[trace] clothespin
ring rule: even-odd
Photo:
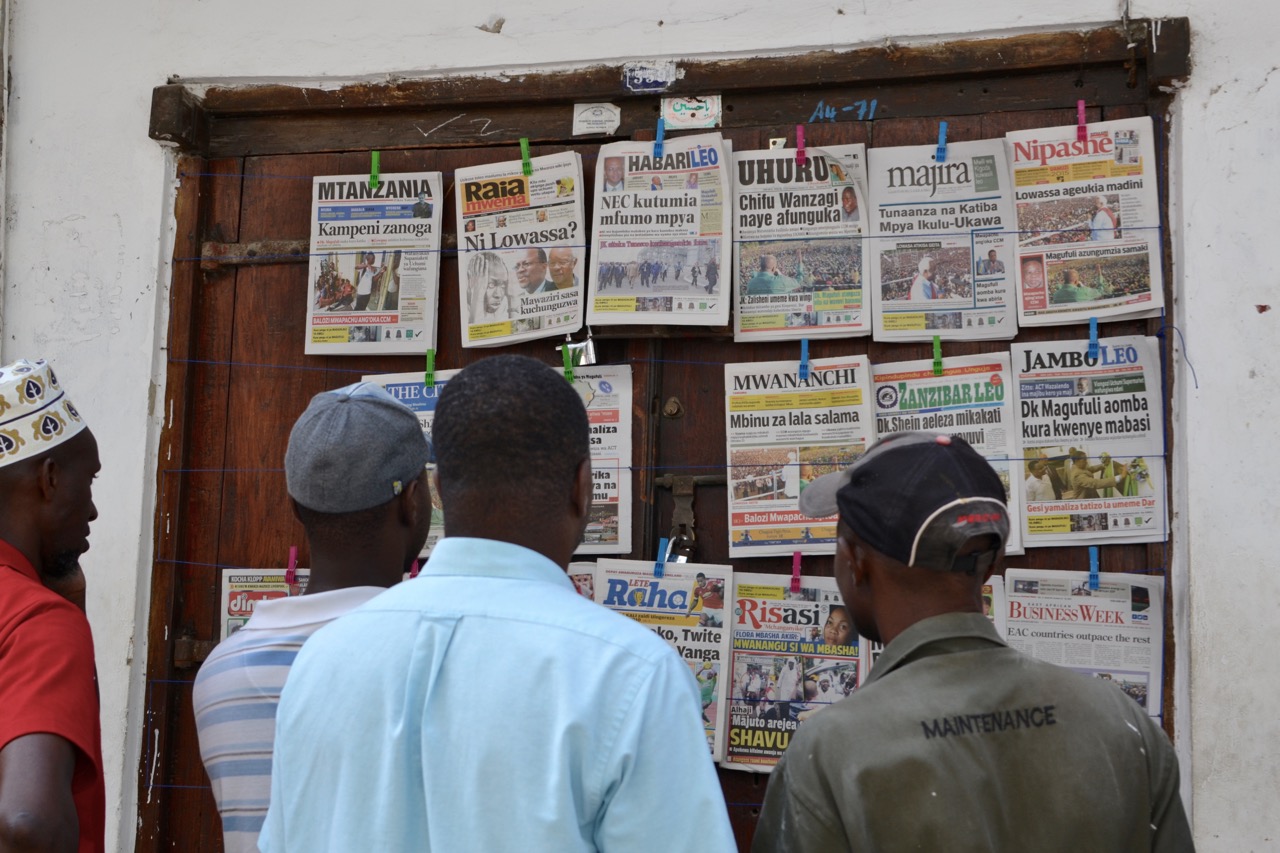
[[[412,562],[409,574],[410,579],[416,578],[419,574],[420,570],[420,565],[419,560],[416,559]]]
[[[806,152],[804,126],[800,124],[796,124],[796,160],[799,165],[803,166],[806,161]]]
[[[655,562],[654,567],[654,578],[663,578],[665,571],[664,566],[667,556],[669,541],[666,537],[659,539],[658,549],[659,557]]]
[[[1096,591],[1100,588],[1099,569],[1099,546],[1090,546],[1089,551],[1090,566],[1088,582],[1088,588],[1092,591]]]
[[[938,376],[943,375],[942,355],[940,335],[933,336],[933,375]]]
[[[285,575],[285,583],[291,586],[297,584],[297,569],[298,549],[296,545],[292,545],[289,549],[289,556],[288,563]]]
[[[807,381],[810,376],[809,347],[809,342],[807,338],[801,340],[801,352],[798,376],[801,381]]]
[[[533,171],[530,156],[529,141],[527,137],[522,137],[519,142],[521,151],[522,169],[523,175],[527,177],[532,175]]]
[[[792,558],[792,570],[790,592],[798,594],[801,590],[801,551],[794,551]]]
[[[573,358],[573,353],[567,343],[561,347],[564,375],[567,381],[571,383],[574,383]]]
[[[424,386],[429,388],[434,387],[435,383],[434,369],[435,369],[435,349],[426,349],[426,359],[424,377]]]
[[[657,160],[661,159],[663,155],[663,151],[665,131],[665,125],[663,117],[659,117],[657,123],[656,134],[653,147],[653,158]]]
[[[1081,99],[1077,101],[1077,140],[1083,142],[1087,140],[1087,134],[1086,111],[1085,100]]]
[[[1099,354],[1098,325],[1098,321],[1096,317],[1090,317],[1089,322],[1089,332],[1088,355],[1089,359],[1096,359]]]
[[[948,122],[942,120],[939,124],[938,142],[935,157],[936,163],[944,163],[946,159],[946,139]]]
[[[371,163],[369,185],[371,189],[376,189],[380,184],[380,152],[374,149],[371,153]]]
[[[596,364],[596,358],[591,330],[588,325],[586,341],[574,342],[570,334],[566,334],[564,344],[556,348],[562,351],[562,355],[567,352],[572,366],[588,366]],[[569,376],[570,382],[573,378]]]

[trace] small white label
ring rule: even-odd
[[[667,127],[675,129],[715,128],[720,126],[722,112],[721,97],[717,95],[700,97],[686,97],[664,98],[662,102],[662,112],[664,121]]]
[[[618,106],[608,103],[586,103],[574,105],[574,116],[572,130],[573,135],[584,135],[611,134],[615,133],[620,125],[621,110]]]
[[[632,62],[624,64],[624,84],[628,91],[635,93],[665,91],[680,75],[675,60]]]

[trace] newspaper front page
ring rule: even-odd
[[[524,176],[520,160],[456,169],[456,203],[459,238],[459,304],[463,347],[501,346],[519,341],[558,336],[579,330],[582,326],[583,274],[583,249],[586,244],[581,159],[575,151],[531,158],[532,176]]]
[[[1008,631],[1008,645],[1038,659],[1057,664],[1091,676],[1112,681],[1152,716],[1162,715],[1164,578],[1155,576],[1112,573],[1099,573],[1099,590],[1088,589],[1088,572],[1032,570],[1011,568],[1006,570]]]
[[[766,773],[771,771],[798,728],[809,718],[852,693],[859,683],[859,646],[850,615],[842,602],[833,578],[803,577],[799,593],[791,592],[791,576],[736,572],[734,579],[732,626],[732,676],[724,767]]]
[[[729,317],[730,199],[729,146],[717,132],[665,140],[661,159],[654,157],[654,142],[616,142],[601,146],[597,162],[587,323],[610,325],[726,325]]]
[[[1106,318],[1154,316],[1164,305],[1154,133],[1150,116],[1088,124],[1086,140],[1080,142],[1076,125],[1011,132],[1006,135],[1017,214],[1020,324],[1031,325],[1087,322],[1090,317]]]
[[[313,180],[310,251],[308,283],[306,354],[342,355],[388,353],[420,353],[436,346],[442,207],[442,177],[440,172],[385,174],[376,188],[369,186],[369,175],[316,176]]]
[[[573,583],[577,592],[589,600],[595,601],[595,581],[596,563],[589,561],[571,561],[567,568],[568,577]]]
[[[1023,544],[1028,548],[1043,545],[1075,545],[1093,542],[1133,543],[1165,541],[1168,535],[1163,410],[1158,339],[1151,337],[1127,336],[1100,339],[1097,358],[1089,357],[1087,340],[1015,344],[1011,349],[1020,426],[1017,457],[1022,465],[1024,516]]]
[[[963,438],[993,466],[1005,488],[1012,525],[1006,551],[1012,554],[1022,554],[1022,511],[1020,465],[1015,459],[1017,426],[1011,381],[1012,376],[1008,352],[983,355],[950,357],[942,359],[943,375],[934,376],[932,360],[879,364],[872,366],[876,406],[876,430],[878,438],[904,430],[943,433]]]
[[[724,724],[728,691],[729,628],[726,624],[725,602],[732,589],[733,570],[731,566],[687,563],[663,563],[663,577],[655,577],[655,563],[604,558],[597,562],[595,582],[596,600],[607,608],[623,613],[651,629],[669,643],[688,664],[699,686],[702,708],[702,719],[713,760],[720,761],[724,754]]]
[[[220,640],[224,640],[242,627],[248,621],[259,602],[300,595],[305,592],[309,580],[310,568],[296,569],[296,583],[291,585],[286,582],[286,569],[258,569],[224,568],[221,572],[219,622]]]
[[[874,438],[875,426],[870,398],[866,391],[871,382],[870,365],[865,356],[850,356],[812,360],[808,380],[799,379],[799,362],[768,362],[725,365],[730,558],[806,553],[828,554],[835,539],[836,516],[814,520],[799,513],[799,496],[808,483],[824,474],[841,470],[859,457]]]
[[[870,293],[874,314],[874,336],[877,340],[980,339],[1012,339],[1017,333],[1015,298],[1014,218],[1003,140],[947,143],[945,163],[935,162],[937,146],[875,147],[868,152],[869,193],[873,202],[871,231],[867,244]]]
[[[838,337],[870,334],[870,310],[863,297],[863,234],[866,207],[862,187],[866,185],[865,148],[860,144],[807,149],[804,164],[798,163],[796,149],[734,152],[734,201],[735,341]]]

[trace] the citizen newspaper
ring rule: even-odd
[[[1007,352],[983,355],[949,357],[942,360],[942,375],[934,376],[932,360],[872,365],[875,394],[877,437],[908,430],[942,433],[963,438],[992,465],[1005,487],[1012,527],[1006,553],[1023,553],[1021,534],[1021,464],[1015,459],[1017,424],[1011,382],[1010,358]]]
[[[628,553],[631,549],[631,517],[632,483],[630,462],[632,437],[631,394],[632,382],[630,365],[597,365],[574,369],[574,386],[586,406],[591,432],[591,457],[593,480],[593,501],[583,542],[575,553],[580,554]],[[435,371],[433,387],[425,386],[423,372],[363,376],[363,380],[379,384],[416,413],[424,433],[429,437],[439,394],[458,370]],[[432,489],[433,510],[431,527],[421,555],[425,558],[443,534],[443,506],[437,490]]]
[[[803,577],[799,592],[791,592],[791,576],[737,572],[734,578],[732,621],[732,676],[724,767],[769,773],[788,745],[796,729],[808,719],[851,693],[859,685],[859,649],[857,636],[833,578]]]
[[[730,201],[729,145],[715,132],[665,140],[661,157],[655,157],[654,143],[634,141],[612,143],[600,147],[595,178],[595,207],[587,322],[609,325],[726,325],[729,317]]]
[[[596,600],[605,607],[623,613],[652,630],[669,643],[688,664],[699,687],[702,719],[713,761],[723,759],[729,657],[729,628],[726,624],[725,603],[732,590],[733,568],[726,565],[663,563],[663,577],[655,577],[655,563],[603,558],[596,563]]]
[[[462,347],[502,346],[517,341],[558,336],[576,331],[582,327],[583,251],[586,242],[581,158],[575,151],[531,158],[532,176],[523,175],[522,161],[515,160],[457,169],[455,174],[459,261],[459,294]]]
[[[872,148],[868,154],[869,193],[873,201],[871,231],[867,241],[869,294],[874,311],[874,337],[879,340],[966,339],[1011,339],[1017,334],[1014,267],[1014,216],[1002,139],[947,143],[945,162],[936,162],[936,146]]]
[[[764,362],[725,365],[730,558],[806,553],[828,554],[835,539],[836,517],[812,520],[799,512],[800,492],[816,477],[845,468],[860,456],[873,439],[875,428],[870,396],[870,366],[864,355],[811,360],[808,379],[800,379],[798,362]]]
[[[1087,572],[1031,570],[1010,568],[1006,570],[1008,645],[1036,658],[1092,676],[1112,681],[1154,717],[1162,714],[1164,578],[1156,576],[1110,573],[1100,573],[1098,590],[1089,590]]]
[[[1086,322],[1089,318],[1153,316],[1163,305],[1163,293],[1154,135],[1150,116],[1088,124],[1085,140],[1079,140],[1077,126],[1011,132],[1006,135],[1017,212],[1020,324],[1031,325]]]
[[[865,148],[860,144],[807,149],[802,164],[795,149],[734,152],[734,201],[735,341],[833,337],[870,334],[870,311],[862,296],[864,204],[862,187],[866,185]]]
[[[439,172],[385,174],[375,188],[370,186],[369,175],[316,176],[313,181],[305,354],[330,354],[419,353],[435,346],[440,262],[442,178]]]
[[[1011,346],[1015,383],[1015,400],[1019,415],[1018,457],[1022,465],[1025,546],[1074,545],[1090,542],[1159,542],[1167,538],[1166,468],[1163,447],[1164,428],[1158,339],[1151,337],[1130,336],[1099,339],[1096,357],[1089,355],[1087,340],[1051,341]]]
[[[219,622],[220,640],[224,640],[242,627],[248,621],[259,602],[300,595],[305,592],[309,580],[310,568],[296,569],[296,582],[291,585],[286,583],[286,569],[263,569],[223,568],[221,572]]]

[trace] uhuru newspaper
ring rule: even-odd
[[[1077,126],[1011,132],[1006,135],[1017,214],[1020,324],[1029,325],[1087,322],[1090,317],[1106,318],[1154,316],[1164,305],[1153,127],[1150,116],[1088,124],[1085,140],[1079,140]]]
[[[576,367],[574,373],[574,386],[584,401],[590,424],[593,500],[583,541],[575,554],[602,554],[625,553],[631,551],[631,517],[632,483],[630,464],[632,439],[631,399],[632,379],[630,365]],[[435,372],[433,386],[425,385],[423,372],[363,376],[363,380],[380,385],[416,413],[425,435],[429,436],[439,395],[457,370]],[[438,490],[432,489],[433,509],[431,527],[421,555],[425,558],[444,533],[443,507]],[[429,464],[434,467],[434,457]]]
[[[874,336],[877,340],[980,339],[1010,339],[1016,335],[1013,210],[1002,140],[948,143],[944,162],[936,161],[936,146],[872,148],[868,156],[869,193],[873,201],[871,233],[867,241],[869,288],[875,318]]]
[[[377,187],[370,187],[369,175],[317,176],[313,179],[310,253],[305,354],[420,353],[436,345],[442,206],[441,173],[435,172],[385,174]]]
[[[1023,552],[1021,537],[1021,489],[1020,464],[1014,459],[1017,424],[1012,392],[1010,358],[1008,353],[943,358],[941,375],[934,375],[932,360],[872,365],[876,412],[876,434],[878,438],[900,431],[929,431],[963,438],[992,465],[1004,487],[1010,511],[1012,528],[1007,553],[1019,554]]]
[[[1155,576],[1109,573],[1099,573],[1099,589],[1090,590],[1087,572],[1033,570],[1010,568],[1004,573],[1008,596],[1007,642],[1010,646],[1043,661],[1057,664],[1093,677],[1110,680],[1153,716],[1160,716],[1162,697],[1164,578]]]
[[[729,639],[725,603],[731,593],[733,572],[731,566],[684,563],[663,563],[663,577],[655,577],[655,563],[604,558],[597,562],[595,580],[596,600],[604,606],[624,614],[648,627],[670,644],[688,664],[699,687],[702,719],[713,760],[721,761],[724,753],[724,724],[728,691]]]
[[[864,355],[812,360],[808,378],[800,379],[798,362],[725,364],[730,558],[787,555],[794,553],[829,554],[835,539],[836,517],[812,520],[799,512],[799,495],[815,477],[842,470],[858,458],[874,438],[873,411],[866,391],[871,381],[869,362]]]
[[[1090,355],[1087,340],[1015,344],[1011,349],[1019,427],[1017,456],[1023,466],[1024,544],[1029,547],[1044,545],[1075,545],[1090,542],[1136,543],[1165,541],[1168,532],[1165,475],[1164,433],[1158,340],[1150,337],[1129,336],[1100,339],[1096,355]]]
[[[585,242],[581,159],[574,151],[531,158],[532,176],[524,176],[520,160],[457,169],[455,174],[457,219],[459,235],[459,295],[463,347],[501,346],[518,341],[558,336],[576,331],[582,327],[583,261]]]
[[[286,569],[255,569],[223,568],[221,572],[219,622],[220,640],[224,640],[231,634],[242,628],[252,615],[257,603],[304,594],[309,580],[310,568],[297,569],[295,582],[291,585],[286,581]]]
[[[601,146],[597,162],[594,221],[587,322],[608,325],[726,325],[731,297],[727,295],[730,254],[728,206],[731,192],[727,145],[718,134],[702,134],[666,140],[658,157],[653,142],[619,142]]]
[[[801,724],[848,695],[859,685],[859,646],[850,615],[841,600],[833,578],[805,577],[794,593],[791,576],[737,572],[734,581],[731,652],[732,681],[730,689],[728,734],[723,767],[769,773]]]
[[[864,145],[860,144],[808,149],[802,163],[794,149],[735,152],[733,156],[735,181],[734,203],[735,341],[835,337],[870,334],[870,312],[863,299],[863,235],[865,203],[861,187],[866,184]]]

